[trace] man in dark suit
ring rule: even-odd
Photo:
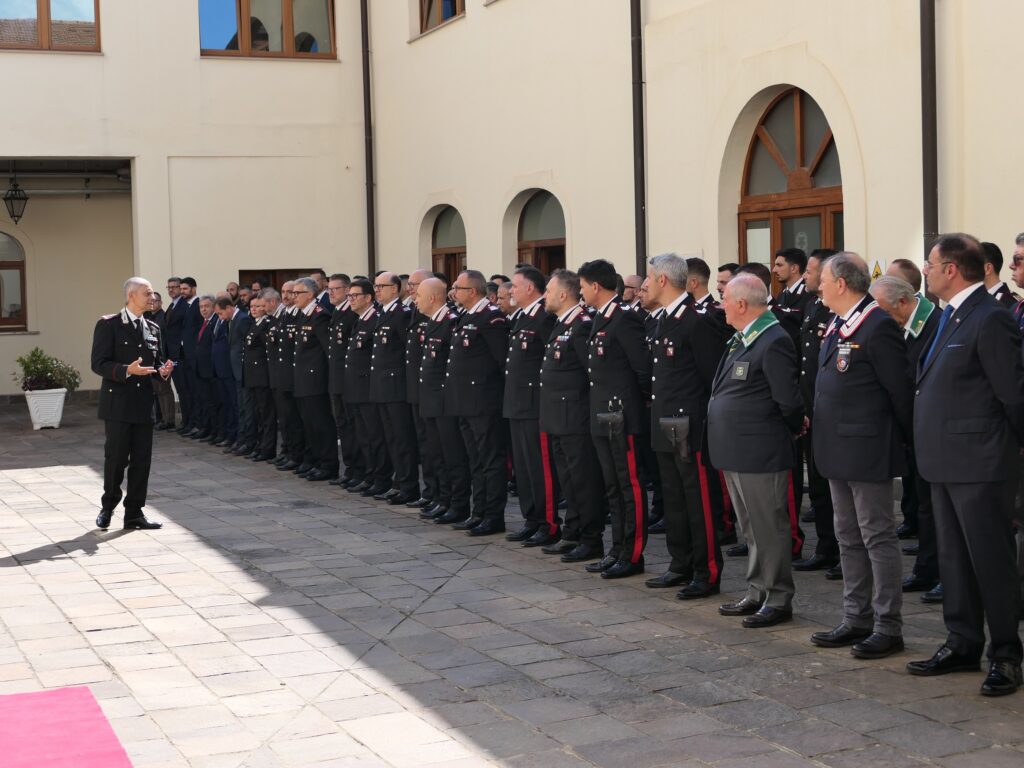
[[[271,391],[267,339],[273,321],[266,315],[265,299],[260,293],[250,299],[250,310],[253,320],[245,339],[245,351],[243,357],[243,373],[242,380],[252,406],[255,439],[253,452],[248,456],[255,461],[270,461],[276,457],[277,435],[277,421],[273,395]]]
[[[591,381],[590,418],[591,433],[599,459],[612,526],[612,549],[601,561],[587,565],[586,570],[609,580],[644,573],[644,552],[647,536],[647,496],[639,475],[637,442],[649,427],[648,403],[651,392],[650,357],[642,318],[637,312],[624,308],[615,290],[617,282],[614,266],[608,261],[599,259],[582,264],[579,271],[582,299],[596,311],[588,341],[588,373]]]
[[[162,324],[163,340],[168,358],[176,363],[172,378],[178,397],[178,406],[181,412],[183,425],[188,422],[188,415],[191,405],[191,393],[188,389],[186,367],[182,353],[182,337],[185,317],[188,304],[181,294],[181,278],[171,276],[167,281],[167,304]],[[177,427],[173,420],[168,420],[165,415],[164,421],[168,429]]]
[[[176,305],[175,312],[179,307],[184,314],[181,332],[181,357],[184,361],[184,366],[179,365],[175,370],[184,367],[184,387],[179,386],[179,394],[183,391],[188,391],[190,401],[201,400],[199,379],[197,370],[196,351],[199,329],[205,320],[200,312],[196,281],[189,276],[181,279],[180,288],[183,304]],[[184,418],[179,433],[194,438],[200,431],[200,421],[206,415],[203,411],[204,406],[201,401],[192,410],[196,413],[188,413],[187,422]]]
[[[322,269],[317,269],[308,277],[315,281],[315,294],[314,299],[323,311],[330,313],[333,312],[334,307],[330,300],[330,296],[328,290],[328,284],[327,273]]]
[[[918,537],[917,555],[912,573],[902,581],[903,592],[926,591],[926,595],[934,590],[939,582],[938,552],[934,519],[932,512],[930,487],[918,470],[913,448],[909,445],[907,456],[908,471],[903,477],[904,492],[901,504],[905,522],[896,531],[902,539],[901,530]],[[927,298],[917,295],[912,285],[899,277],[886,274],[872,283],[871,292],[880,307],[890,315],[902,329],[907,346],[908,374],[915,379],[919,360],[937,328],[941,311]]]
[[[223,404],[221,399],[214,362],[213,351],[214,326],[216,321],[214,297],[207,295],[197,299],[194,303],[198,310],[201,323],[196,334],[196,345],[192,352],[196,378],[194,390],[198,393],[197,428],[186,434],[192,439],[210,442],[223,438],[219,433],[221,426]]]
[[[440,494],[440,475],[443,471],[443,456],[428,449],[427,423],[420,412],[420,373],[426,336],[425,331],[430,318],[418,308],[416,297],[419,287],[425,279],[432,279],[432,275],[427,269],[418,269],[402,280],[406,293],[402,301],[412,314],[409,330],[406,336],[405,366],[406,401],[409,406],[415,427],[416,450],[422,470],[424,489],[421,496],[406,503],[407,507],[422,510],[435,507]]]
[[[331,316],[330,333],[331,344],[329,350],[329,390],[335,427],[345,471],[329,483],[343,487],[361,484],[365,478],[365,464],[362,455],[355,424],[354,410],[345,403],[344,392],[345,362],[348,347],[358,316],[352,309],[347,295],[351,284],[351,278],[343,273],[332,274],[328,282],[328,291],[334,310]]]
[[[151,380],[156,398],[155,409],[156,418],[153,429],[160,431],[176,428],[176,408],[171,380],[155,375]],[[170,359],[167,354],[165,325],[166,313],[162,306],[162,301],[160,293],[154,292],[149,304],[149,308],[145,315],[146,319],[157,324],[160,329],[161,355],[164,360]]]
[[[893,505],[893,478],[905,474],[907,445],[911,442],[913,398],[903,334],[892,318],[867,294],[871,281],[868,265],[856,254],[841,251],[824,262],[820,281],[821,299],[837,316],[823,339],[815,388],[813,449],[819,472],[829,480],[844,578],[844,616],[833,630],[813,633],[812,643],[824,647],[850,646],[853,657],[876,660],[903,650],[902,625],[902,566]]]
[[[776,252],[772,270],[782,287],[777,300],[779,306],[787,309],[798,310],[801,314],[801,319],[806,306],[814,300],[814,296],[807,291],[804,276],[808,258],[805,252],[798,248],[785,248]]]
[[[255,408],[251,398],[251,391],[243,386],[243,373],[245,342],[254,321],[247,308],[253,297],[251,295],[243,308],[241,300],[227,315],[229,350],[232,372],[235,383],[238,408],[238,430],[237,443],[231,451],[234,455],[245,456],[253,455],[258,443]]]
[[[464,309],[452,337],[445,388],[444,413],[458,418],[472,472],[473,504],[472,517],[453,526],[471,536],[485,536],[505,532],[504,512],[508,494],[504,431],[500,414],[503,399],[504,367],[508,342],[508,322],[500,309],[487,301],[485,276],[475,270],[466,270],[459,275],[453,287],[456,299]]]
[[[687,261],[674,254],[663,254],[650,259],[648,273],[648,296],[661,307],[662,314],[653,345],[651,421],[651,444],[656,456],[665,507],[666,541],[671,559],[668,572],[646,583],[651,588],[683,587],[676,596],[684,600],[698,599],[719,593],[723,558],[717,543],[709,493],[712,477],[717,478],[704,459],[701,441],[712,381],[722,352],[719,339],[709,332],[701,311],[687,301]]]
[[[744,616],[743,627],[754,628],[771,626],[791,619],[794,584],[792,579],[788,503],[790,476],[798,458],[795,439],[804,426],[804,409],[799,389],[799,366],[792,340],[768,307],[768,291],[763,281],[755,275],[737,274],[726,287],[723,307],[730,325],[737,330],[715,374],[706,423],[707,442],[711,463],[723,470],[740,527],[748,544],[747,594],[739,601],[720,606],[719,613],[729,616]]]
[[[303,426],[309,464],[308,469],[296,468],[296,474],[311,482],[330,481],[339,475],[339,462],[336,439],[328,392],[328,352],[330,345],[329,333],[330,317],[314,299],[315,282],[310,278],[298,278],[293,286],[298,324],[296,330],[294,365],[294,395]]]
[[[221,403],[220,420],[215,434],[210,436],[210,442],[219,447],[224,447],[226,452],[232,452],[237,445],[239,420],[238,415],[239,404],[231,356],[231,349],[228,323],[235,308],[228,296],[223,296],[215,300],[214,307],[215,317],[212,330],[212,358],[219,398]]]
[[[149,377],[155,374],[166,380],[173,369],[173,361],[162,359],[159,325],[142,318],[152,294],[152,285],[141,277],[131,277],[124,285],[126,303],[120,312],[100,318],[95,327],[91,355],[91,369],[102,378],[98,415],[105,423],[104,470],[104,490],[101,510],[96,520],[96,526],[104,531],[109,527],[113,510],[123,497],[121,487],[126,468],[128,475],[127,492],[124,496],[124,529],[158,529],[162,524],[147,520],[144,514],[152,452],[153,421],[151,415],[154,393]]]
[[[277,409],[284,449],[281,460],[276,462],[278,471],[309,471],[312,461],[306,441],[302,420],[294,394],[295,384],[294,359],[299,320],[294,298],[295,281],[287,281],[282,286],[282,307],[274,328],[274,339],[277,350],[279,384]]]
[[[929,254],[924,270],[931,290],[947,304],[933,339],[919,362],[914,417],[914,433],[919,471],[931,484],[944,592],[943,614],[949,634],[945,643],[931,659],[908,663],[911,674],[930,675],[978,668],[988,626],[990,669],[980,691],[985,695],[1006,695],[1020,688],[1022,648],[1018,633],[1019,599],[1012,531],[1012,512],[1020,441],[1024,433],[1024,370],[1021,359],[1021,338],[1010,314],[983,288],[984,256],[979,242],[966,234],[942,235]]]
[[[1001,250],[994,242],[981,242],[984,256],[984,266],[985,272],[983,280],[985,288],[995,299],[1012,312],[1021,299],[1015,292],[1000,279],[1000,274],[1004,261]]]

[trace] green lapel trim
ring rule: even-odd
[[[925,325],[935,308],[935,305],[929,300],[922,295],[919,299],[918,305],[910,322],[909,333],[916,338],[919,336]]]
[[[780,323],[773,313],[770,309],[760,316],[742,336],[742,340],[745,347],[749,348],[760,335],[767,329]]]

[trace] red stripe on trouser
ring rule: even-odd
[[[803,538],[799,533],[799,523],[795,500],[793,477],[792,473],[788,474],[787,502],[791,532],[792,551],[795,555],[801,553],[803,544]]]
[[[545,500],[544,504],[545,516],[551,534],[555,533],[557,529],[555,522],[555,505],[553,479],[551,468],[551,460],[549,448],[549,439],[547,433],[541,431],[540,436],[542,467],[544,483]]]
[[[717,472],[722,492],[723,506],[723,513],[722,517],[723,527],[723,531],[728,533],[734,530],[734,524],[732,520],[732,508],[731,499],[728,490],[723,471],[719,470]]]
[[[640,484],[638,480],[634,441],[634,435],[627,435],[627,465],[633,494],[636,524],[634,536],[634,546],[630,563],[637,563],[643,552],[643,538],[644,532],[643,509]]]
[[[716,559],[717,545],[716,536],[713,525],[709,494],[709,482],[706,468],[702,459],[702,454],[698,451],[696,455],[700,483],[702,510],[704,522],[709,574],[709,582],[716,585],[719,580],[719,573]]]

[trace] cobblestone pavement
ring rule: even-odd
[[[79,684],[89,685],[137,767],[420,766],[754,766],[1015,766],[1024,765],[1024,693],[996,701],[979,697],[980,673],[917,680],[902,672],[907,659],[929,656],[942,636],[940,612],[911,598],[905,606],[907,653],[877,663],[860,662],[843,650],[817,650],[807,642],[810,632],[836,623],[841,586],[816,574],[797,574],[796,620],[769,630],[746,630],[715,612],[718,604],[743,589],[742,563],[727,558],[723,597],[691,605],[644,588],[641,577],[610,583],[503,540],[480,542],[397,509],[274,471],[170,435],[157,434],[148,513],[166,526],[155,533],[93,530],[101,484],[102,430],[90,406],[71,406],[62,429],[32,433],[22,403],[0,409],[0,694]],[[647,572],[660,573],[666,558],[663,537],[651,538]]]

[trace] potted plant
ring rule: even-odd
[[[38,430],[45,427],[59,428],[66,394],[78,388],[81,382],[81,375],[74,367],[47,354],[37,347],[16,360],[22,372],[13,374],[13,379],[20,384],[24,391],[34,429]]]

